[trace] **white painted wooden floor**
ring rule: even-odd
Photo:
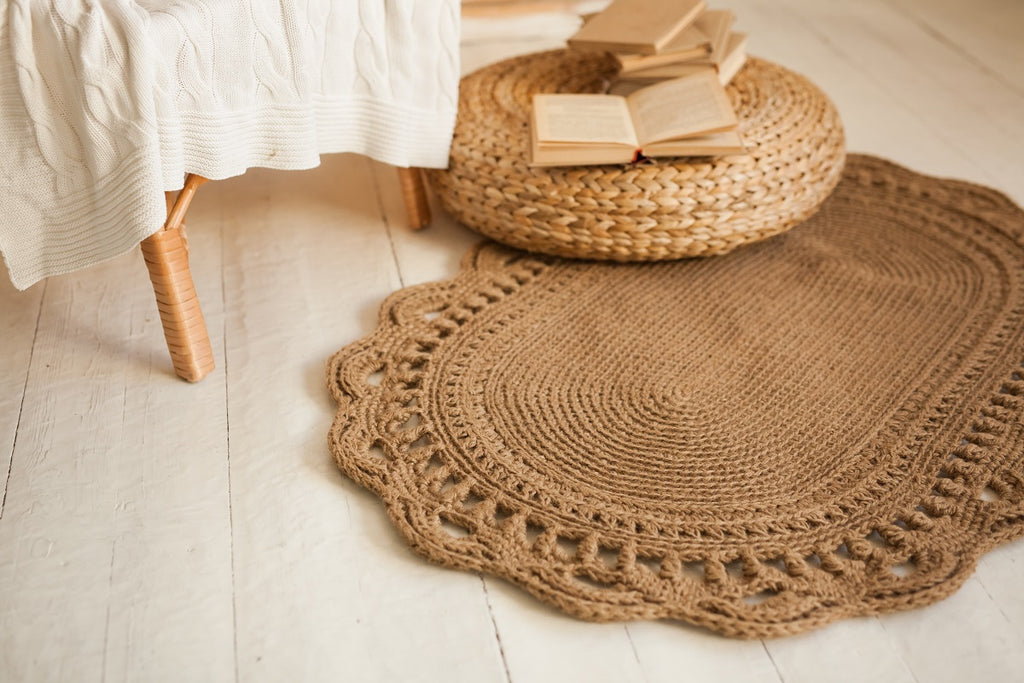
[[[422,234],[407,232],[393,171],[356,157],[334,156],[313,172],[258,172],[203,188],[190,216],[193,264],[219,368],[199,386],[173,377],[142,260],[136,253],[17,293],[3,277],[0,292],[0,677],[2,681],[736,681],[1024,681],[1024,541],[991,552],[959,593],[937,605],[909,613],[845,621],[811,634],[763,642],[731,641],[676,623],[586,624],[554,612],[502,582],[430,566],[413,555],[393,531],[376,499],[340,476],[325,445],[334,407],[324,387],[324,362],[333,351],[371,331],[379,302],[396,287],[450,276],[475,236],[442,216]],[[1019,0],[730,0],[742,28],[751,32],[751,51],[811,76],[835,101],[846,121],[849,149],[883,155],[922,171],[994,185],[1024,204],[1024,3]],[[504,56],[555,45],[574,27],[564,16],[541,21],[466,22],[465,68]]]

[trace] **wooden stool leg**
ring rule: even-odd
[[[199,381],[214,369],[214,359],[209,337],[190,271],[187,242],[181,220],[195,190],[205,179],[192,180],[192,176],[169,212],[168,223],[159,231],[141,242],[141,247],[154,290],[166,340],[174,369],[177,375],[190,382]]]
[[[397,170],[409,222],[412,229],[420,229],[428,225],[431,220],[430,209],[422,174],[421,169],[414,167],[398,167]]]

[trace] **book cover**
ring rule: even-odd
[[[663,50],[668,42],[678,33],[695,20],[704,7],[704,0],[614,0],[607,8],[587,21],[568,41],[569,46],[578,49],[603,50],[626,53],[655,54]]]

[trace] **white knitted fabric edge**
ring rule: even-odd
[[[179,182],[162,183],[153,162],[160,154],[147,148],[124,160],[115,173],[97,180],[93,187],[61,198],[61,203],[44,209],[28,195],[10,196],[5,203],[6,215],[0,228],[0,247],[12,284],[21,291],[47,277],[64,274],[114,258],[136,248],[139,242],[160,228],[166,215],[163,191],[180,189],[185,170],[216,180],[243,174],[250,167],[264,167],[279,170],[302,170],[319,166],[321,156],[309,151],[318,148],[327,153],[359,153],[392,165],[440,168],[448,164],[448,148],[437,144],[454,126],[455,112],[429,112],[407,109],[399,110],[391,103],[370,102],[348,103],[323,101],[312,111],[255,112],[248,116],[203,122],[195,119],[181,123],[200,144],[179,157],[178,163],[165,165],[163,171]],[[259,122],[268,115],[278,122],[291,118],[304,132],[299,138],[291,127],[274,130]],[[19,226],[44,224],[47,231],[19,230]],[[82,232],[80,225],[95,226],[91,231]],[[32,187],[32,178],[23,178],[25,186]]]
[[[91,0],[12,0],[12,7],[0,15],[0,151],[6,162],[0,169],[0,249],[13,284],[21,290],[46,277],[67,273],[124,254],[161,227],[165,216],[164,192],[179,189],[187,171],[217,180],[241,174],[251,167],[293,170],[316,167],[323,153],[356,152],[396,166],[445,167],[457,105],[459,10],[455,0],[427,0],[408,5],[402,0],[366,0],[352,5],[329,2],[251,5],[251,14],[243,11],[250,0],[160,2],[92,5]],[[232,45],[238,31],[254,31],[269,43]],[[191,38],[207,40],[205,51],[192,51]],[[253,81],[233,78],[256,68]],[[211,37],[203,33],[208,25],[220,32]],[[154,54],[170,57],[157,65]],[[167,44],[151,40],[151,31]],[[204,13],[192,16],[193,4]]]
[[[184,139],[186,148],[167,149],[166,140],[162,154],[166,190],[180,189],[184,172],[196,173],[210,179],[222,179],[242,174],[250,167],[262,167],[280,170],[298,170],[312,168],[320,164],[319,153],[360,153],[391,165],[442,168],[447,166],[449,147],[437,141],[450,139],[457,110],[432,111],[364,98],[320,99],[310,106],[281,106],[228,115],[207,116],[191,111],[174,122],[161,120],[160,129],[179,127],[182,134],[175,137],[175,143]]]

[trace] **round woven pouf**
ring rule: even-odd
[[[617,65],[610,55],[559,50],[505,60],[466,76],[460,83],[459,111],[448,169],[428,171],[427,177],[445,209],[468,227],[507,245],[552,255],[623,261],[657,260],[720,254],[789,229],[813,214],[839,181],[845,157],[844,135],[838,113],[827,97],[803,76],[769,62],[752,57],[726,88],[738,115],[747,154],[711,158],[672,158],[640,164],[533,168],[528,167],[529,121],[532,94],[555,92],[604,92],[616,73]]]

